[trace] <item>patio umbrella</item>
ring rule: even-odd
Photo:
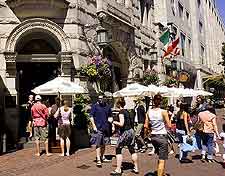
[[[113,92],[113,97],[125,97],[140,96],[147,96],[149,93],[149,88],[140,84],[136,83],[132,83],[134,84],[128,84],[127,87],[124,88],[114,93]]]
[[[205,91],[206,90],[195,90],[197,95],[208,96],[212,96],[213,94],[213,93]]]
[[[86,93],[86,90],[81,86],[75,83],[65,79],[61,77],[58,77],[41,85],[37,87],[32,90],[30,90],[36,94],[47,95],[59,95],[57,94],[70,95],[80,93]]]
[[[168,93],[168,88],[165,86],[160,86],[152,85],[152,84],[148,86],[150,94],[152,95],[150,96],[158,94],[159,92],[159,94],[163,94]]]

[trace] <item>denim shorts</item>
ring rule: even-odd
[[[159,156],[159,160],[167,160],[168,158],[168,136],[165,134],[152,134],[151,139],[153,145],[155,149],[155,151],[158,155]]]

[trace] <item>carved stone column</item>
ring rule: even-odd
[[[61,76],[66,77],[71,77],[72,60],[72,53],[68,52],[63,52],[59,53],[59,55],[61,63]]]
[[[144,9],[143,22],[143,26],[147,26],[148,21],[147,16],[147,9],[146,5]]]
[[[5,52],[4,55],[5,55],[6,65],[6,77],[11,77],[15,78],[16,76],[16,53],[12,52]]]
[[[150,8],[148,14],[148,28],[150,28],[151,30],[152,26],[152,10],[154,9]]]
[[[132,0],[125,0],[125,7],[128,8],[132,8]]]
[[[97,11],[99,11],[103,9],[103,0],[98,0],[96,1],[97,5]]]

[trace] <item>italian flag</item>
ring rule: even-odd
[[[158,39],[163,43],[164,47],[164,51],[163,58],[173,53],[174,51],[175,55],[179,55],[178,49],[177,46],[179,43],[179,37],[174,41],[171,42],[170,39],[170,33],[168,29],[167,31],[163,33],[163,35]],[[175,52],[176,47],[177,49]]]
[[[171,42],[167,48],[163,56],[163,58],[173,53],[174,51],[175,55],[177,55],[179,54],[179,52],[175,50],[178,50],[176,49],[179,43],[179,36],[175,41]]]

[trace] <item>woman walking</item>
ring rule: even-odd
[[[66,139],[66,146],[67,150],[66,152],[66,156],[69,156],[70,146],[70,140],[69,138],[71,133],[71,129],[70,127],[73,115],[72,108],[69,107],[69,105],[68,101],[64,101],[63,104],[63,106],[58,109],[56,113],[57,113],[56,117],[58,118],[58,134],[60,138],[60,140],[61,152],[62,152],[60,156],[64,156],[65,153],[64,148],[64,142]]]
[[[154,106],[153,109],[149,109],[145,123],[145,128],[148,128],[150,121],[151,129],[151,137],[152,143],[155,149],[155,150],[159,157],[157,169],[157,176],[164,176],[165,174],[165,160],[169,159],[168,158],[168,139],[166,127],[171,128],[171,123],[169,119],[167,111],[160,108],[160,107],[162,100],[162,96],[159,94],[158,94],[154,96],[153,101]]]
[[[113,171],[109,174],[114,176],[118,176],[122,175],[122,172],[121,167],[123,158],[122,154],[122,150],[126,145],[132,157],[133,165],[134,163],[134,169],[131,171],[137,174],[139,173],[138,166],[138,158],[134,148],[134,138],[135,136],[134,131],[131,127],[131,120],[129,116],[129,113],[124,109],[125,103],[125,102],[124,98],[120,98],[116,104],[116,106],[119,110],[119,115],[118,113],[119,119],[119,121],[114,121],[112,122],[113,126],[117,126],[119,129],[119,138],[116,147],[116,155],[117,165],[116,170]]]
[[[188,135],[190,136],[190,131],[189,127],[188,120],[190,116],[188,113],[188,107],[187,103],[181,103],[179,112],[177,114],[176,129],[176,133],[179,140],[179,142],[180,146],[183,142],[183,136]],[[182,151],[182,148],[180,147],[179,159],[181,163],[187,162],[191,162],[191,161],[187,159],[188,152],[186,152]]]

